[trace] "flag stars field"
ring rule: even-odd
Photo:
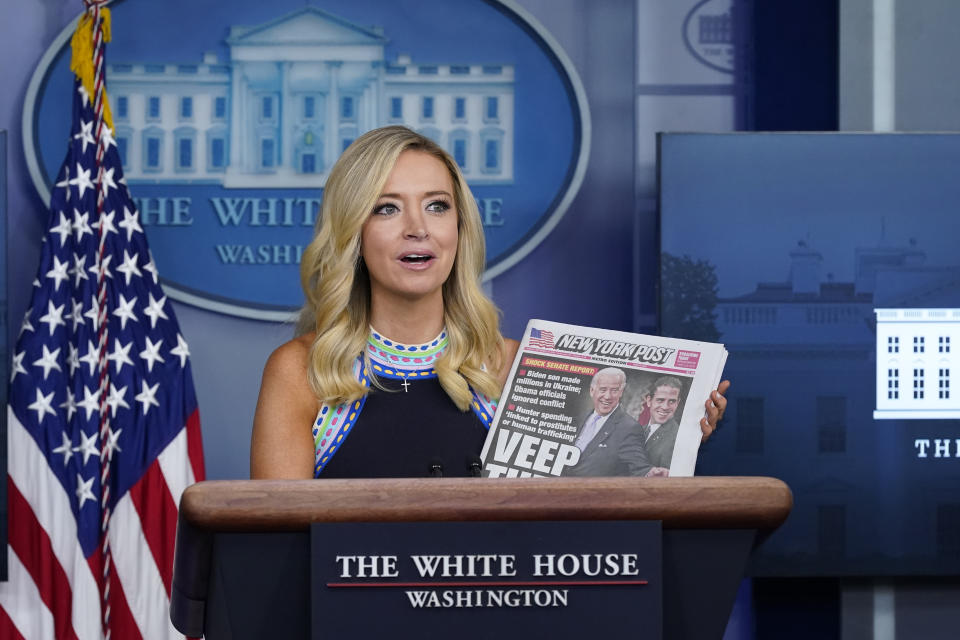
[[[165,362],[164,358],[158,354],[163,342],[162,339],[158,341],[154,344],[148,335],[145,339],[146,343],[146,348],[138,354],[146,363],[147,371],[152,373],[153,365],[157,362]]]
[[[40,318],[40,322],[48,325],[50,337],[51,335],[52,337],[57,326],[66,326],[63,316],[65,305],[54,306],[52,299],[48,303],[48,312]]]
[[[126,324],[128,320],[135,322],[138,322],[137,315],[132,311],[138,297],[134,296],[131,300],[127,300],[123,294],[120,294],[116,309],[112,313],[120,319],[121,325],[121,330],[126,328]]]
[[[60,243],[60,247],[63,247],[66,241],[72,234],[74,229],[73,224],[62,211],[59,214],[60,220],[59,224],[51,229],[50,232],[57,235]]]
[[[101,193],[105,198],[109,193],[109,189],[116,189],[117,185],[114,181],[113,175],[116,170],[112,168],[105,171],[102,176],[100,176],[101,183],[100,184]]]
[[[91,170],[83,168],[80,163],[77,163],[77,168],[76,177],[70,180],[69,181],[69,185],[77,187],[79,198],[83,198],[86,189],[94,189],[94,186],[90,178]]]
[[[111,278],[112,280],[113,275],[109,268],[109,265],[114,255],[107,254],[101,262],[99,255],[96,256],[94,264],[88,269],[88,271],[98,277]]]
[[[151,386],[147,385],[146,381],[141,381],[141,392],[135,396],[135,400],[140,403],[142,403],[143,415],[146,415],[151,406],[155,406],[160,407],[159,403],[155,398],[157,392],[159,388],[159,382]]]
[[[52,353],[44,343],[42,347],[43,354],[40,358],[33,362],[34,366],[42,368],[44,372],[43,379],[46,380],[51,370],[51,369],[62,370],[57,359],[59,355],[60,349],[58,346]]]
[[[139,233],[143,232],[142,228],[139,223],[137,214],[124,207],[123,213],[124,219],[117,224],[127,232],[127,241],[130,242],[135,232]]]
[[[94,122],[92,121],[81,123],[81,130],[72,137],[75,139],[80,139],[82,144],[81,153],[86,153],[88,143],[89,144],[95,144],[96,142],[92,134]]]
[[[115,211],[102,214],[102,215],[100,220],[91,225],[91,227],[99,230],[102,226],[102,235],[107,238],[109,233],[118,234],[118,231],[113,221],[115,217]]]
[[[141,277],[142,273],[137,265],[138,254],[130,255],[126,249],[123,251],[123,262],[120,266],[116,267],[116,270],[124,275],[125,279],[125,284],[129,286],[132,277],[135,276]]]
[[[91,307],[88,311],[84,313],[84,317],[87,317],[91,319],[93,331],[96,332],[99,328],[99,308],[95,301],[91,300]]]
[[[83,313],[83,306],[82,302],[75,300],[72,301],[72,308],[70,316],[72,332],[75,334],[80,326],[85,324]]]
[[[66,400],[58,406],[58,407],[66,410],[67,422],[70,422],[77,411],[77,406],[76,399],[71,389],[67,387],[66,392]]]
[[[68,273],[69,265],[69,261],[62,262],[54,255],[54,266],[46,273],[46,277],[54,280],[54,291],[58,291],[63,281],[69,279]]]
[[[88,340],[87,351],[85,355],[79,358],[79,361],[88,365],[89,367],[89,375],[92,376],[96,370],[98,363],[98,351],[96,346],[92,340]]]
[[[46,395],[43,394],[39,388],[36,391],[36,398],[34,402],[30,404],[27,408],[36,412],[37,416],[36,419],[38,423],[41,423],[47,414],[56,416],[56,412],[51,405],[54,395],[53,391]]]
[[[186,361],[190,354],[187,343],[178,332],[177,337],[178,345],[170,351],[171,354],[180,358],[181,362],[180,361],[181,368],[186,367]]]
[[[79,446],[74,448],[74,452],[79,453],[83,456],[83,465],[87,464],[90,457],[95,455],[99,460],[100,452],[96,445],[98,438],[98,434],[94,432],[88,436],[81,431],[80,433],[81,443]]]
[[[26,370],[23,366],[23,360],[25,356],[25,352],[20,352],[15,354],[12,362],[11,383],[13,382],[18,374],[27,374]]]
[[[86,272],[86,255],[81,255],[74,253],[74,265],[70,272],[73,273],[75,278],[74,287],[79,288],[81,280],[88,280],[89,278]]]
[[[84,235],[93,235],[93,231],[89,224],[89,213],[81,213],[78,209],[74,208],[74,217],[72,225],[73,230],[76,235],[76,242],[79,244],[83,239]]]
[[[104,446],[103,453],[110,461],[112,458],[114,453],[118,453],[123,451],[118,445],[118,441],[123,430],[122,428],[114,432],[113,430],[108,427],[107,434],[107,440]]]
[[[70,173],[68,165],[64,165],[63,169],[64,177],[62,181],[56,183],[55,186],[58,189],[62,189],[62,191],[65,195],[65,200],[69,203],[70,193],[69,187],[70,183]]]
[[[110,383],[110,389],[106,403],[109,407],[111,412],[111,417],[116,417],[118,408],[122,407],[129,409],[130,405],[124,400],[127,390],[127,386],[120,387],[119,389],[112,383]]]
[[[77,477],[77,488],[75,494],[79,503],[79,507],[82,508],[87,500],[97,503],[96,497],[93,492],[92,487],[94,481],[96,477],[94,476],[85,481],[78,472]]]
[[[114,351],[106,357],[108,360],[113,362],[117,373],[121,372],[124,365],[127,364],[133,367],[133,362],[129,356],[129,353],[133,345],[132,340],[125,345],[124,346],[118,338],[114,342]]]
[[[112,146],[116,147],[116,142],[113,136],[113,132],[110,128],[105,126],[102,130],[101,137],[100,135],[101,142],[105,151],[108,150]]]
[[[68,353],[67,362],[70,369],[70,375],[73,376],[78,368],[80,367],[79,354],[78,348],[72,342],[68,344]]]
[[[31,331],[31,332],[35,330],[33,326],[30,321],[30,312],[28,311],[23,320],[19,331],[18,338],[23,335],[23,333],[27,331]]]
[[[66,431],[62,431],[62,444],[51,451],[55,454],[59,454],[63,455],[63,465],[66,466],[73,455],[73,443]]]
[[[163,308],[166,302],[166,296],[162,296],[159,300],[155,300],[152,294],[149,294],[149,301],[143,312],[143,313],[151,319],[151,329],[155,329],[157,323],[160,318],[169,319]]]
[[[85,418],[88,422],[94,413],[99,414],[100,408],[99,400],[100,396],[98,389],[93,389],[84,387],[84,399],[76,404],[77,406],[85,410]]]
[[[143,264],[143,269],[151,273],[153,280],[154,284],[157,284],[159,282],[159,278],[158,271],[151,255],[149,260],[144,266]]]

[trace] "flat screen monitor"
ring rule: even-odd
[[[787,522],[759,548],[751,572],[761,576],[868,576],[956,575],[960,570],[960,149],[960,134],[745,133],[741,134],[660,134],[659,145],[660,280],[660,328],[664,335],[724,342],[730,353],[725,375],[733,381],[727,414],[717,433],[700,449],[698,475],[767,475],[784,479],[794,492],[795,506]]]

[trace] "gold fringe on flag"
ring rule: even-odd
[[[80,18],[77,28],[72,37],[71,42],[72,55],[70,68],[81,81],[89,96],[91,101],[94,99],[94,56],[93,19],[91,13],[84,13]],[[109,10],[105,7],[100,9],[104,43],[109,42],[111,38],[111,15]],[[104,91],[103,109],[104,125],[113,130],[112,116],[106,91]]]

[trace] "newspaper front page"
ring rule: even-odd
[[[492,477],[610,476],[693,476],[701,436],[700,419],[705,415],[704,403],[720,381],[727,354],[724,345],[597,329],[533,319],[528,324],[482,451],[483,476]]]

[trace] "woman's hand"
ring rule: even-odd
[[[498,374],[501,390],[507,379],[520,344],[517,340],[505,338],[502,346],[501,355],[500,370]]]
[[[705,442],[712,434],[716,430],[718,421],[723,417],[727,405],[727,401],[724,395],[730,386],[730,380],[725,380],[720,383],[717,389],[711,392],[710,396],[705,403],[707,415],[701,419],[700,424],[702,432],[702,436],[701,443]]]

